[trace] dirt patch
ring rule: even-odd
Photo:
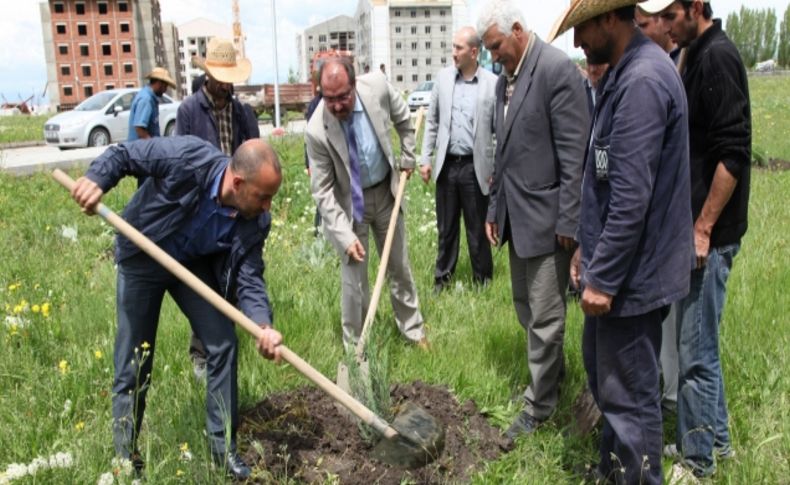
[[[766,165],[762,166],[758,166],[758,168],[770,171],[781,171],[790,170],[790,161],[786,160],[778,159],[770,159]]]
[[[394,385],[391,393],[394,405],[406,400],[423,407],[446,428],[445,449],[436,461],[420,469],[410,470],[390,466],[370,458],[371,446],[362,440],[356,426],[340,415],[332,399],[317,388],[303,387],[290,392],[273,395],[242,414],[239,437],[246,462],[266,470],[265,477],[259,477],[258,482],[285,477],[308,483],[323,482],[332,477],[337,477],[342,484],[392,484],[409,483],[424,484],[468,482],[475,471],[479,470],[488,461],[495,460],[508,446],[508,442],[500,436],[500,431],[489,424],[479,412],[474,402],[470,400],[461,405],[446,388],[433,386],[418,381],[407,385]]]

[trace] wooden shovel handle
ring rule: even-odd
[[[217,293],[139,231],[110,209],[100,202],[95,212],[151,257],[230,319],[240,325],[258,341],[264,330]],[[283,344],[278,348],[283,359],[290,364],[333,398],[342,404],[365,423],[372,427],[388,439],[395,439],[399,434],[386,422],[323,375]],[[61,170],[55,169],[52,174],[57,181],[70,191],[76,182]]]
[[[370,332],[372,321],[374,320],[383,287],[391,251],[392,243],[408,176],[407,172],[401,171],[398,187],[383,248],[381,253],[380,262],[375,283],[359,340],[355,349],[357,359],[361,360],[363,355],[367,339]],[[415,123],[415,141],[419,133],[424,115],[424,108],[420,107],[418,111]]]

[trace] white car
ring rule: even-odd
[[[91,146],[103,146],[124,141],[128,138],[130,108],[133,98],[140,88],[126,88],[102,91],[88,98],[70,111],[61,113],[47,120],[44,126],[44,137],[47,145],[56,146],[61,149]],[[177,110],[180,103],[165,95],[160,98],[159,111],[159,123],[163,136],[170,136],[175,133],[175,126]]]
[[[418,108],[423,107],[428,108],[430,103],[431,93],[433,86],[433,81],[426,81],[419,85],[414,91],[410,93],[407,99],[407,103],[411,111],[416,111]]]

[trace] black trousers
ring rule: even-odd
[[[603,417],[603,427],[601,434],[599,471],[617,484],[649,484],[660,485],[662,481],[662,436],[661,391],[659,383],[659,353],[662,331],[662,322],[668,312],[668,307],[663,307],[641,315],[629,317],[586,317],[583,335],[583,358],[590,388]]]
[[[460,216],[463,214],[474,281],[481,283],[491,279],[493,274],[493,264],[490,246],[485,235],[485,221],[489,198],[481,192],[476,178],[472,156],[460,158],[448,155],[437,179],[436,194],[436,203],[438,238],[438,253],[436,262],[435,279],[437,283],[448,281],[454,273],[458,258],[459,248]]]

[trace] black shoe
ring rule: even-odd
[[[437,295],[441,294],[445,287],[445,284],[442,282],[436,282],[434,285],[433,294],[435,296],[439,296]]]
[[[523,410],[522,410],[505,433],[508,439],[515,440],[517,437],[529,434],[535,431],[540,424],[540,421],[535,418]]]
[[[225,468],[227,475],[231,477],[235,480],[243,481],[249,479],[251,475],[251,469],[241,458],[236,452],[225,455],[214,455],[213,458],[216,465]]]

